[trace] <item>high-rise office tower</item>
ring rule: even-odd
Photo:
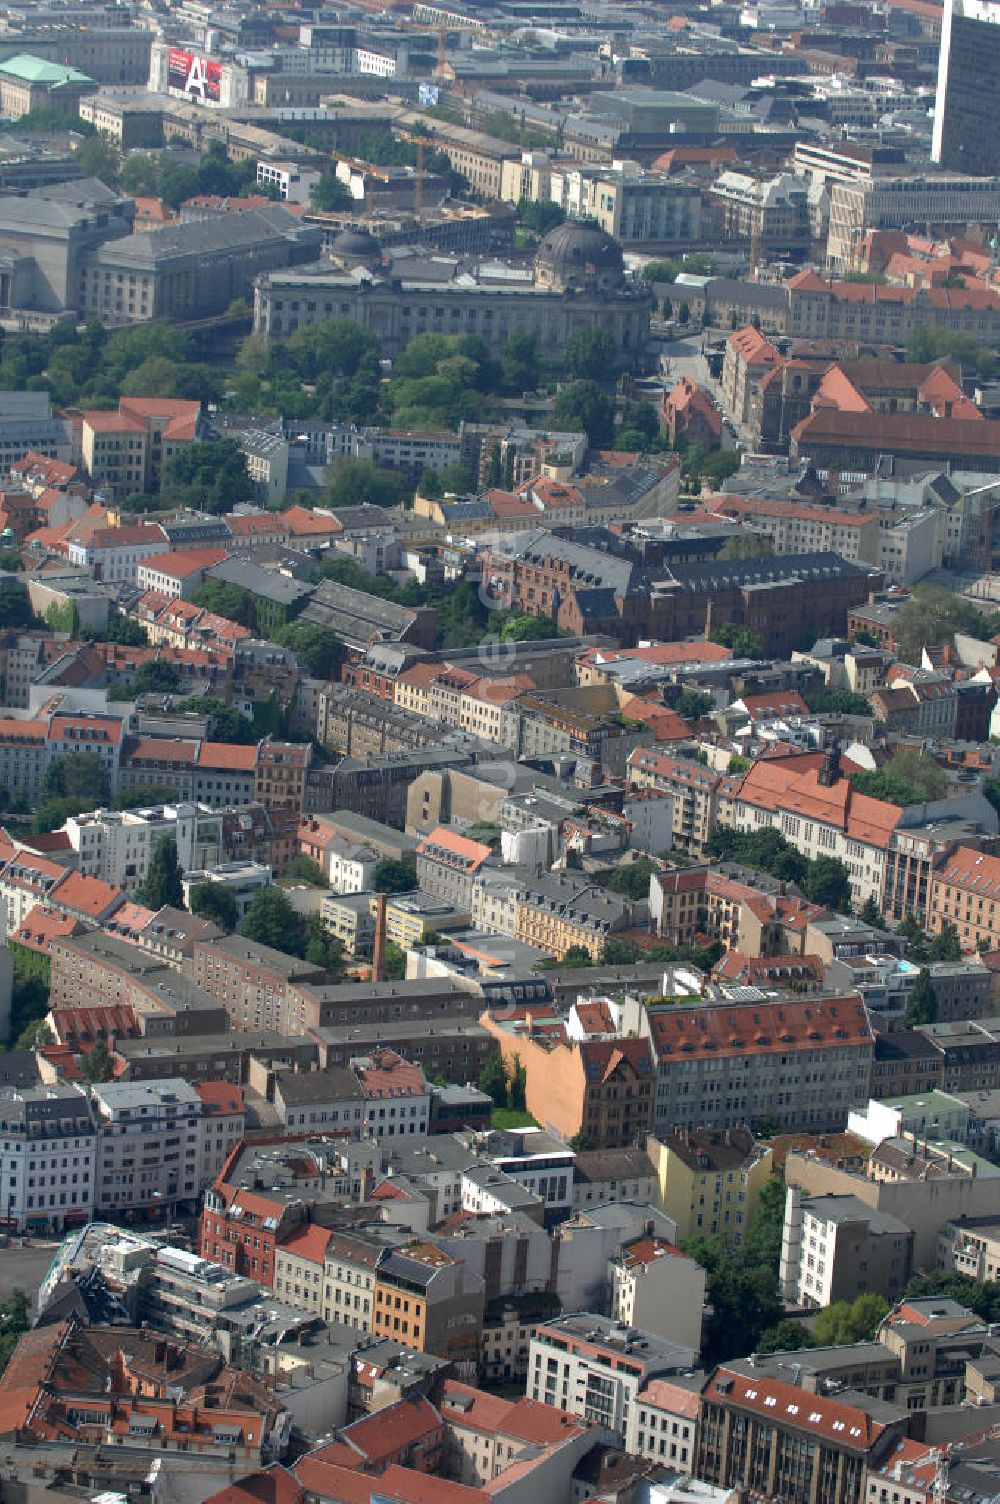
[[[1000,170],[1000,98],[997,91],[1000,78],[1000,0],[945,0],[942,18],[939,68],[932,151],[933,159],[945,169],[973,174],[994,175]]]

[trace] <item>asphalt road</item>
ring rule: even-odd
[[[42,1243],[33,1241],[27,1248],[17,1245],[0,1250],[0,1300],[5,1299],[15,1287],[22,1289],[28,1295],[32,1312],[37,1291],[53,1260],[58,1244],[50,1242]]]

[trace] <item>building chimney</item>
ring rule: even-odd
[[[818,784],[823,787],[833,787],[837,782],[840,776],[840,759],[838,747],[834,743],[826,748],[822,765],[817,776]]]
[[[386,920],[387,898],[385,893],[379,893],[376,898],[375,913],[375,928],[371,977],[373,984],[384,980],[385,951],[386,947]]]

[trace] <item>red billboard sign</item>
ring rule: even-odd
[[[199,55],[171,47],[168,62],[168,86],[171,91],[182,94],[188,98],[219,102],[221,91],[221,64]]]

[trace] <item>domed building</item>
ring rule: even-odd
[[[498,357],[511,335],[534,334],[541,349],[556,359],[575,331],[599,326],[614,338],[614,366],[634,369],[642,359],[649,332],[650,290],[642,280],[625,277],[622,250],[612,237],[592,222],[567,222],[551,230],[540,242],[530,271],[522,262],[504,263],[492,255],[481,259],[436,250],[425,256],[406,246],[400,255],[382,257],[380,243],[367,231],[356,226],[337,235],[324,262],[263,275],[255,284],[254,329],[270,338],[286,339],[302,326],[326,319],[349,318],[378,337],[384,357],[395,358],[414,337],[428,332],[477,337]],[[357,276],[363,266],[371,275]]]
[[[359,227],[349,227],[339,232],[330,245],[330,258],[346,270],[362,267],[374,272],[382,265],[382,248],[377,238],[367,230]]]
[[[539,243],[534,262],[535,279],[538,286],[560,292],[568,290],[593,291],[610,291],[620,288],[624,281],[624,262],[621,248],[613,238],[594,223],[567,220],[550,231]]]

